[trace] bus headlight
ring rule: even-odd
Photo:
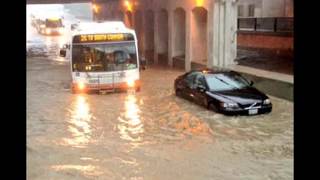
[[[131,88],[135,86],[135,81],[132,79],[127,79],[127,84],[129,88]]]
[[[47,29],[45,30],[46,34],[51,34],[51,30],[49,29]]]
[[[83,82],[78,82],[77,84],[77,88],[80,90],[84,90],[85,88],[85,83]]]
[[[60,34],[63,34],[63,28],[59,28],[58,31]]]

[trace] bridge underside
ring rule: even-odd
[[[61,4],[76,3],[85,3],[92,2],[92,0],[27,0],[27,4]]]

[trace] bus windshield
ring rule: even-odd
[[[138,68],[137,59],[136,48],[134,42],[120,42],[118,43],[92,44],[74,44],[72,48],[72,70],[79,72],[103,72],[118,71],[134,69]]]
[[[46,27],[51,28],[63,27],[62,26],[62,24],[61,19],[57,20],[51,20],[47,19],[46,22]]]

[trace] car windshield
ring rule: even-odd
[[[61,19],[55,20],[51,20],[47,19],[46,22],[46,27],[53,28],[62,27],[62,24]]]
[[[213,91],[224,91],[237,89],[241,89],[245,88],[249,86],[249,84],[242,76],[224,73],[221,73],[217,74],[210,74],[206,76],[206,80],[210,90]]]
[[[135,44],[134,42],[128,42],[124,43],[117,43],[95,44],[74,44],[72,48],[72,67],[73,71],[86,72],[92,72],[113,71],[117,71],[133,69],[137,69],[137,58]]]

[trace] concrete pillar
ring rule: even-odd
[[[146,43],[146,34],[145,36],[146,31],[145,29],[147,25],[146,23],[146,19],[145,14],[146,16],[146,11],[142,11],[141,9],[141,19],[142,17],[141,22],[142,20],[141,25],[142,25],[141,30],[141,42],[142,40],[141,45],[142,45],[141,50],[141,57],[145,57],[145,53],[146,49],[145,47]]]
[[[213,50],[212,48],[213,54],[213,65],[220,67],[225,67],[229,65],[234,64],[234,60],[236,57],[236,52],[237,48],[236,41],[236,33],[237,27],[236,29],[237,15],[237,0],[216,0],[214,4],[214,15],[213,22],[214,26],[213,35]]]
[[[213,51],[210,50],[213,49],[214,45],[212,44],[214,43],[213,36],[213,29],[215,25],[213,24],[214,12],[214,7],[213,5],[214,1],[210,1],[210,6],[209,4],[208,10],[207,33],[207,66],[208,68],[212,68],[214,65]]]
[[[231,15],[231,37],[232,35],[231,42],[231,54],[232,52],[231,60],[232,60],[231,64],[235,64],[234,60],[237,58],[237,32],[238,14],[238,0],[233,0],[231,4],[231,13],[234,13],[232,14]]]
[[[173,67],[174,45],[174,38],[175,40],[174,33],[174,11],[169,9],[168,14],[168,63],[169,67]]]
[[[186,10],[186,44],[185,64],[185,71],[190,71],[191,69],[191,65],[192,49],[192,33],[191,29],[192,11],[190,10]]]
[[[159,20],[158,22],[159,17],[159,13],[160,12],[156,11],[154,13],[154,63],[157,64],[158,64],[158,60],[159,46],[159,35],[158,37],[159,31]]]
[[[132,13],[133,19],[133,26],[135,30],[138,40],[138,49],[141,57],[142,56],[144,55],[144,34],[144,27],[144,14],[142,10],[139,10]],[[140,19],[137,19],[138,18]]]
[[[219,14],[219,20],[218,24],[215,25],[218,26],[219,30],[219,33],[217,33],[218,37],[218,54],[219,54],[218,58],[219,58],[218,62],[218,66],[219,66],[223,67],[224,65],[225,53],[224,55],[225,49],[225,36],[224,38],[225,30],[225,0],[220,0],[220,2],[218,2]]]
[[[225,23],[224,22],[225,26],[224,38],[225,52],[225,57],[224,61],[223,66],[230,64],[231,58],[231,35],[232,37],[231,30],[231,23],[234,22],[230,19],[232,19],[231,5],[231,1],[233,0],[226,0],[224,5],[225,7],[225,19],[224,17]]]

